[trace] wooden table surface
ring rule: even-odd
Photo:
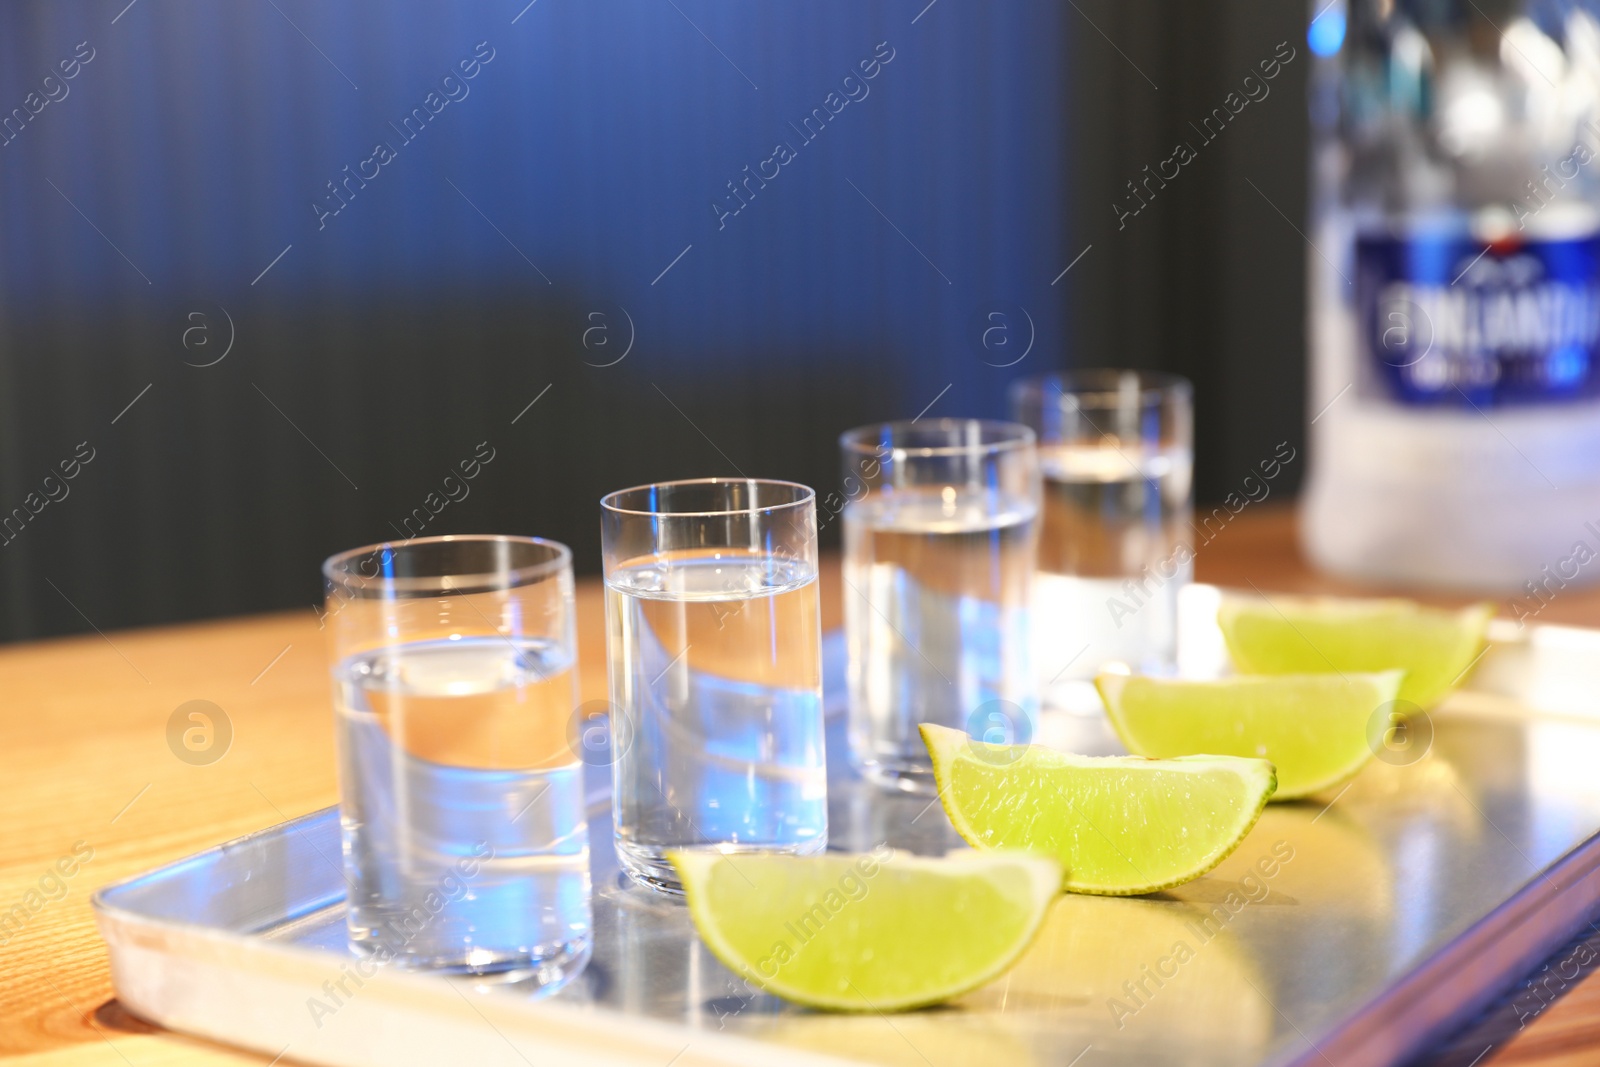
[[[316,614],[303,611],[0,647],[0,807],[9,817],[0,840],[0,1055],[40,1064],[156,1065],[266,1062],[257,1057],[151,1028],[126,1015],[113,999],[104,945],[92,920],[87,898],[97,887],[336,802],[326,660]],[[1291,511],[1259,505],[1242,513],[1197,554],[1200,581],[1286,592],[1371,593],[1375,590],[1314,574],[1299,553]],[[1481,1060],[1481,1066],[1600,1064],[1600,975],[1596,973]],[[214,702],[230,720],[234,736],[225,757],[207,766],[186,765],[168,747],[167,724],[175,709],[191,699]],[[597,582],[583,581],[578,596],[583,696],[585,700],[605,697],[602,606]],[[1538,620],[1600,627],[1600,590],[1562,590]],[[840,624],[837,571],[829,570],[823,578],[823,626]],[[59,859],[74,856],[72,877],[55,881],[49,876]],[[1467,599],[1419,595],[1445,604]]]

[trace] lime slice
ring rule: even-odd
[[[1397,698],[1425,711],[1437,704],[1471,667],[1483,649],[1488,623],[1495,613],[1494,604],[1485,602],[1456,611],[1429,609],[1408,600],[1344,600],[1329,598],[1274,597],[1270,603],[1237,597],[1223,600],[1217,619],[1235,666],[1243,673],[1272,674],[1336,672],[1351,673],[1401,669],[1407,672]]]
[[[756,853],[730,856],[707,850],[676,850],[668,855],[683,881],[690,913],[703,941],[728,968],[775,995],[812,1007],[844,1011],[893,1011],[937,1003],[984,984],[1006,970],[1033,940],[1061,883],[1061,868],[1052,860],[1020,854],[962,855],[941,860],[920,858],[885,848],[870,854],[803,857]]]
[[[1066,870],[1062,888],[1075,892],[1110,895],[1142,894],[1177,885],[1204,874],[1232,852],[1257,819],[1275,785],[1273,766],[1264,760],[1205,755],[1158,761],[1135,757],[1087,757],[1036,746],[1004,746],[972,741],[964,732],[924,723],[919,729],[931,755],[942,802],[956,830],[975,848],[1022,848],[1056,857]]]
[[[1278,788],[1273,800],[1295,799],[1338,784],[1353,776],[1375,753],[1373,738],[1381,739],[1389,728],[1402,672],[1392,671],[1374,674],[1313,674],[1236,677],[1212,681],[1176,680],[1102,673],[1095,681],[1119,736],[1130,751],[1149,757],[1171,757],[1200,752],[1269,759],[1276,768]]]

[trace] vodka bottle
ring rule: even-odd
[[[1600,544],[1600,326],[1600,8],[1572,0],[1314,0],[1308,42],[1316,58],[1310,93],[1313,134],[1309,283],[1311,465],[1301,525],[1306,548],[1317,564],[1349,576],[1387,581],[1516,591],[1552,572],[1569,581],[1600,576],[1600,566],[1580,576],[1571,565],[1579,541],[1586,560]]]

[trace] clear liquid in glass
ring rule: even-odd
[[[504,976],[553,990],[583,968],[591,947],[590,874],[581,764],[565,739],[576,693],[570,658],[552,642],[465,636],[400,644],[351,657],[336,669],[338,749],[345,788],[341,819],[349,885],[348,928],[357,951],[411,967]]]
[[[1012,740],[1027,741],[1036,725],[1037,702],[1030,634],[1030,609],[1037,508],[1031,499],[984,490],[932,487],[869,495],[844,509],[844,591],[849,664],[850,735],[853,757],[866,775],[884,784],[917,792],[932,791],[931,762],[917,730],[925,721],[987,736],[997,722]]]
[[[733,549],[666,552],[619,566],[607,578],[608,651],[613,716],[615,834],[619,862],[638,881],[670,892],[682,889],[665,853],[673,848],[708,847],[725,852],[756,850],[811,854],[827,847],[827,806],[818,591],[814,564]]]
[[[1073,706],[1082,682],[1092,678],[1107,661],[1123,661],[1136,670],[1160,673],[1175,664],[1178,590],[1192,579],[1192,549],[1189,542],[1191,455],[1186,449],[1068,444],[1040,448],[1044,490],[1035,605],[1035,647],[1042,697],[1047,705]]]

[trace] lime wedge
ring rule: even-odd
[[[1052,856],[1066,869],[1062,887],[1069,891],[1108,895],[1142,894],[1177,885],[1204,874],[1232,852],[1256,820],[1275,787],[1274,770],[1266,760],[1194,755],[1174,760],[1080,756],[1037,746],[1004,746],[972,741],[964,732],[924,723],[919,729],[931,755],[942,803],[956,830],[975,848],[1021,848]]]
[[[1353,776],[1376,753],[1371,738],[1384,736],[1390,724],[1402,671],[1371,674],[1313,674],[1236,677],[1213,681],[1177,680],[1103,673],[1095,680],[1116,732],[1130,751],[1149,757],[1171,757],[1200,752],[1269,759],[1276,768],[1278,788],[1273,800],[1295,799],[1338,784]]]
[[[1270,674],[1337,672],[1350,673],[1403,669],[1406,673],[1397,698],[1425,711],[1437,704],[1471,667],[1483,649],[1488,623],[1495,613],[1494,604],[1484,602],[1454,612],[1427,608],[1408,600],[1350,600],[1275,596],[1270,603],[1240,597],[1224,599],[1217,618],[1234,664],[1241,673]]]
[[[870,854],[803,857],[756,853],[731,856],[707,850],[677,850],[668,855],[683,881],[690,913],[704,943],[731,970],[775,995],[807,1006],[842,1011],[894,1011],[937,1003],[984,984],[1007,969],[1033,940],[1060,885],[1062,871],[1054,861],[1022,854],[962,855],[941,860],[920,858],[885,848]]]

